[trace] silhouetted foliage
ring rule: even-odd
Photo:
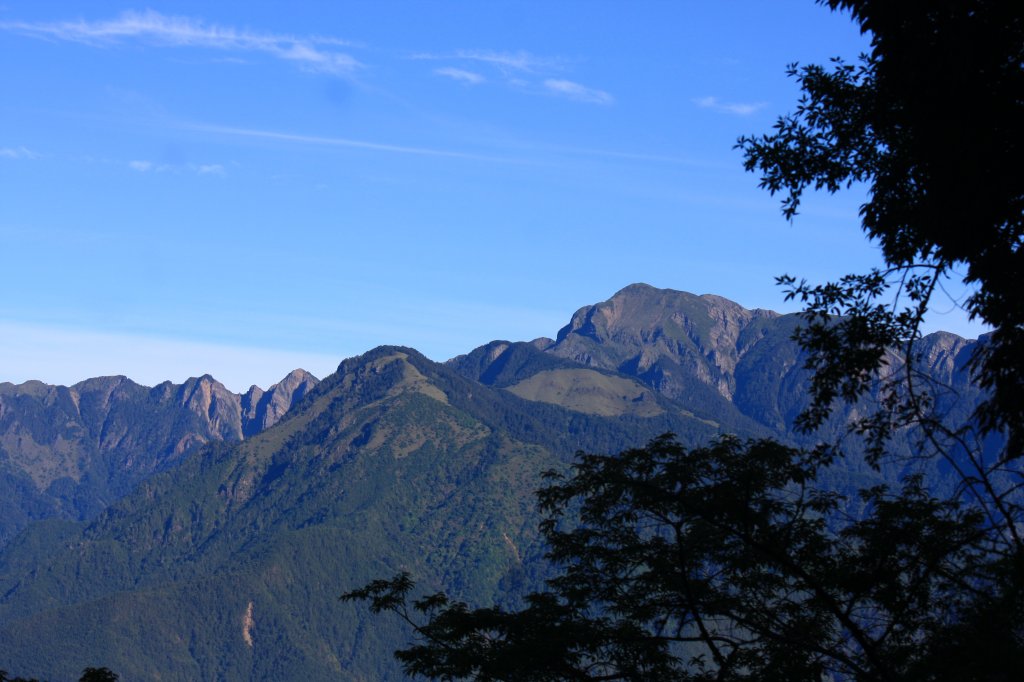
[[[910,468],[895,485],[864,488],[855,497],[822,488],[822,476],[843,452],[827,444],[808,452],[772,442],[723,438],[703,448],[686,449],[668,435],[615,456],[580,453],[566,478],[554,473],[538,493],[549,560],[562,571],[518,611],[471,608],[440,593],[413,600],[414,583],[406,573],[344,594],[342,600],[368,600],[372,610],[397,612],[414,630],[419,642],[395,653],[408,673],[437,679],[518,680],[1014,680],[1024,668],[1024,558],[1021,457],[1024,453],[1024,248],[1024,19],[1018,3],[979,0],[830,0],[822,4],[848,11],[872,40],[872,50],[855,65],[790,67],[804,93],[794,114],[780,118],[771,135],[740,138],[748,169],[761,172],[763,188],[784,194],[783,213],[792,219],[807,188],[833,192],[865,184],[870,196],[861,211],[865,232],[880,245],[885,266],[820,286],[782,276],[789,296],[805,303],[804,325],[796,332],[812,373],[810,407],[797,422],[808,433],[824,423],[839,402],[875,405],[850,425],[866,439],[868,462],[877,468],[892,456],[886,446],[895,432],[917,434],[919,464],[940,463],[957,482],[951,494],[940,495],[923,473]],[[924,316],[951,275],[974,287],[963,307],[995,329],[972,358],[973,379],[989,392],[971,420],[951,424],[937,408],[940,386],[923,384],[915,348]]]
[[[0,670],[0,682],[41,682],[36,678],[10,677],[8,677],[8,672],[4,670]]]
[[[423,642],[395,653],[408,672],[436,679],[520,680],[715,680],[930,679],[932,649],[921,645],[939,635],[933,650],[960,666],[991,670],[1000,680],[1020,668],[1022,620],[1009,618],[986,630],[993,638],[979,649],[970,621],[985,622],[986,612],[1019,613],[1024,604],[1020,594],[998,594],[996,570],[1015,570],[995,554],[980,511],[929,496],[919,477],[911,477],[897,490],[877,486],[859,494],[872,512],[852,522],[842,495],[814,489],[815,475],[827,454],[796,450],[771,441],[742,442],[728,436],[707,447],[688,450],[666,435],[643,447],[612,456],[580,455],[568,478],[549,473],[552,483],[537,493],[546,518],[542,526],[551,561],[563,569],[544,592],[529,595],[526,609],[513,613],[494,608],[472,609],[439,593],[407,603],[414,585],[408,575],[378,581],[341,597],[346,600],[369,599],[372,611],[395,611],[413,626]],[[976,594],[993,595],[1005,605],[977,601]],[[950,614],[961,614],[955,627],[947,627]]]
[[[83,671],[78,682],[118,682],[119,676],[106,667],[97,668],[87,667]],[[9,677],[7,671],[0,670],[0,682],[41,682],[36,678]]]
[[[834,192],[854,184],[866,185],[870,197],[861,208],[863,230],[880,246],[886,267],[821,286],[780,278],[807,307],[809,323],[799,340],[813,353],[815,407],[801,424],[809,428],[819,424],[835,397],[850,399],[863,393],[886,353],[894,349],[911,361],[922,318],[948,277],[962,278],[974,291],[962,304],[967,312],[995,328],[974,359],[975,376],[991,397],[977,412],[983,430],[1008,432],[1013,457],[1020,456],[1024,421],[1024,305],[1024,167],[1018,162],[1024,150],[1024,18],[1018,3],[1001,0],[963,0],[888,2],[881,0],[828,0],[829,7],[850,11],[863,30],[871,35],[872,50],[855,65],[836,60],[831,67],[790,65],[803,93],[795,113],[780,118],[769,136],[740,138],[747,169],[761,173],[761,187],[784,194],[783,214],[792,219],[807,188]]]
[[[1016,160],[1024,150],[1024,14],[1016,3],[987,0],[894,3],[874,0],[828,0],[830,8],[848,10],[872,40],[872,50],[856,66],[836,61],[830,69],[815,65],[789,68],[804,90],[795,114],[780,118],[771,135],[740,138],[747,169],[761,172],[761,187],[784,194],[783,213],[792,219],[806,187],[833,192],[855,183],[866,185],[870,196],[861,209],[863,230],[880,246],[886,266],[819,286],[781,276],[789,296],[805,303],[804,324],[795,337],[808,354],[813,403],[796,424],[807,432],[824,423],[838,400],[855,403],[874,390],[880,399],[850,426],[866,438],[869,462],[876,465],[887,456],[887,443],[892,434],[910,429],[918,435],[918,457],[937,458],[957,476],[956,500],[982,512],[1000,596],[979,595],[971,611],[977,628],[1003,620],[1022,590],[1024,557],[1021,457],[1024,453],[1024,226],[1024,170]],[[952,424],[938,406],[948,389],[925,378],[927,362],[915,349],[924,315],[935,306],[948,279],[961,279],[973,292],[961,304],[971,317],[991,325],[994,331],[978,344],[970,363],[973,379],[988,393],[970,420]],[[963,642],[969,629],[962,625],[957,634],[941,634]]]

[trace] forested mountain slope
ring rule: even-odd
[[[81,426],[79,441],[125,468],[126,452],[104,442],[147,443],[135,489],[92,517],[76,522],[54,519],[32,523],[0,553],[0,669],[70,680],[86,665],[107,665],[129,679],[217,679],[402,680],[390,652],[406,639],[398,624],[336,600],[342,591],[405,569],[427,590],[440,589],[474,604],[511,603],[545,577],[533,494],[543,470],[565,468],[576,451],[616,452],[671,430],[685,443],[702,444],[721,433],[794,439],[786,424],[806,401],[801,357],[790,337],[797,319],[764,311],[748,311],[724,299],[631,285],[605,302],[581,309],[553,341],[492,342],[446,363],[434,363],[410,348],[382,347],[341,363],[337,372],[317,384],[292,377],[289,399],[219,391],[207,376],[180,387],[146,389],[121,379],[93,380],[109,392],[95,396],[81,387],[19,387],[21,400],[36,406],[37,431],[27,430],[25,417],[8,420],[12,407],[0,415],[6,433],[33,433],[34,443],[62,443],[52,425],[93,409],[72,406],[72,389],[110,425],[95,432]],[[919,342],[933,380],[946,383],[949,409],[967,410],[978,397],[962,369],[974,342],[940,333]],[[851,458],[827,477],[830,485],[848,490],[882,480],[884,475]],[[133,432],[130,427],[148,423],[162,410],[179,416],[167,424]],[[187,451],[175,449],[188,432],[210,442]],[[54,472],[78,461],[54,450]],[[841,434],[839,421],[824,436]]]
[[[100,660],[130,678],[159,676],[163,679],[398,679],[398,672],[388,653],[399,633],[336,601],[340,589],[387,571],[408,567],[428,584],[448,586],[463,598],[480,601],[513,594],[536,582],[538,548],[533,493],[545,468],[564,466],[576,449],[613,451],[671,429],[692,440],[705,440],[719,431],[705,421],[668,409],[656,416],[600,416],[527,400],[467,379],[409,349],[385,347],[347,361],[277,425],[239,444],[216,444],[195,452],[175,468],[150,479],[91,523],[74,527],[39,524],[26,531],[0,558],[0,664],[10,670],[35,670],[58,679],[69,677],[86,660]],[[58,634],[64,646],[51,646]]]

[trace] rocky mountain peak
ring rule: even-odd
[[[607,301],[582,308],[574,314],[569,324],[561,330],[548,352],[585,364],[635,375],[671,397],[678,397],[683,388],[677,380],[679,374],[693,375],[726,398],[731,398],[735,389],[733,374],[750,341],[747,333],[750,328],[780,318],[777,313],[764,310],[749,310],[730,300],[714,295],[699,295],[668,289],[660,289],[644,284],[633,284],[619,291]]]
[[[211,430],[227,440],[236,440],[242,437],[240,397],[233,393],[218,381],[207,373],[199,377],[186,380],[177,391],[177,398],[180,405],[187,408],[209,424]]]
[[[929,375],[948,384],[952,384],[963,380],[964,376],[969,374],[966,370],[971,355],[975,347],[975,342],[963,338],[952,333],[939,331],[925,336],[916,342],[915,347],[922,367],[926,369]]]
[[[286,412],[319,383],[319,379],[305,370],[300,368],[290,372],[278,382],[265,391],[254,385],[240,399],[240,409],[242,436],[248,437],[277,423]]]
[[[310,388],[319,383],[319,379],[302,368],[297,368],[289,373],[277,383],[272,386],[270,390],[286,391],[290,393],[301,390],[303,394]]]

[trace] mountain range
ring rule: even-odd
[[[176,386],[168,381],[149,389],[121,376],[89,379],[69,387],[47,385],[34,380],[19,385],[0,382],[0,548],[30,521],[50,517],[80,520],[89,519],[145,478],[168,467],[194,448],[215,441],[237,441],[270,427],[319,381],[304,370],[295,370],[265,391],[254,385],[244,395],[233,394],[208,374]]]
[[[523,342],[495,341],[440,364],[409,348],[381,347],[342,362],[336,372],[320,381],[299,369],[265,392],[231,393],[209,376],[147,389],[121,377],[92,379],[70,387],[0,383],[0,669],[57,680],[73,679],[84,666],[109,666],[127,679],[192,680],[302,679],[403,680],[390,652],[410,635],[400,624],[336,600],[341,591],[408,569],[429,592],[440,588],[471,604],[514,604],[547,575],[532,494],[544,469],[564,469],[577,451],[615,452],[671,430],[685,443],[699,444],[724,433],[810,443],[789,426],[808,400],[801,352],[791,338],[799,317],[745,308],[728,300],[634,284],[604,302],[579,309],[555,337]],[[976,342],[940,332],[924,338],[916,345],[932,379],[948,387],[947,409],[967,413],[980,397],[964,368]],[[852,456],[833,473],[833,486],[856,486],[885,477]],[[857,405],[841,410],[816,438],[838,438]]]

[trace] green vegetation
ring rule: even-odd
[[[540,372],[506,389],[524,399],[560,405],[579,412],[608,416],[631,414],[643,417],[655,416],[664,413],[665,409],[659,405],[655,394],[638,382],[619,377],[606,375],[594,370],[576,368]]]

